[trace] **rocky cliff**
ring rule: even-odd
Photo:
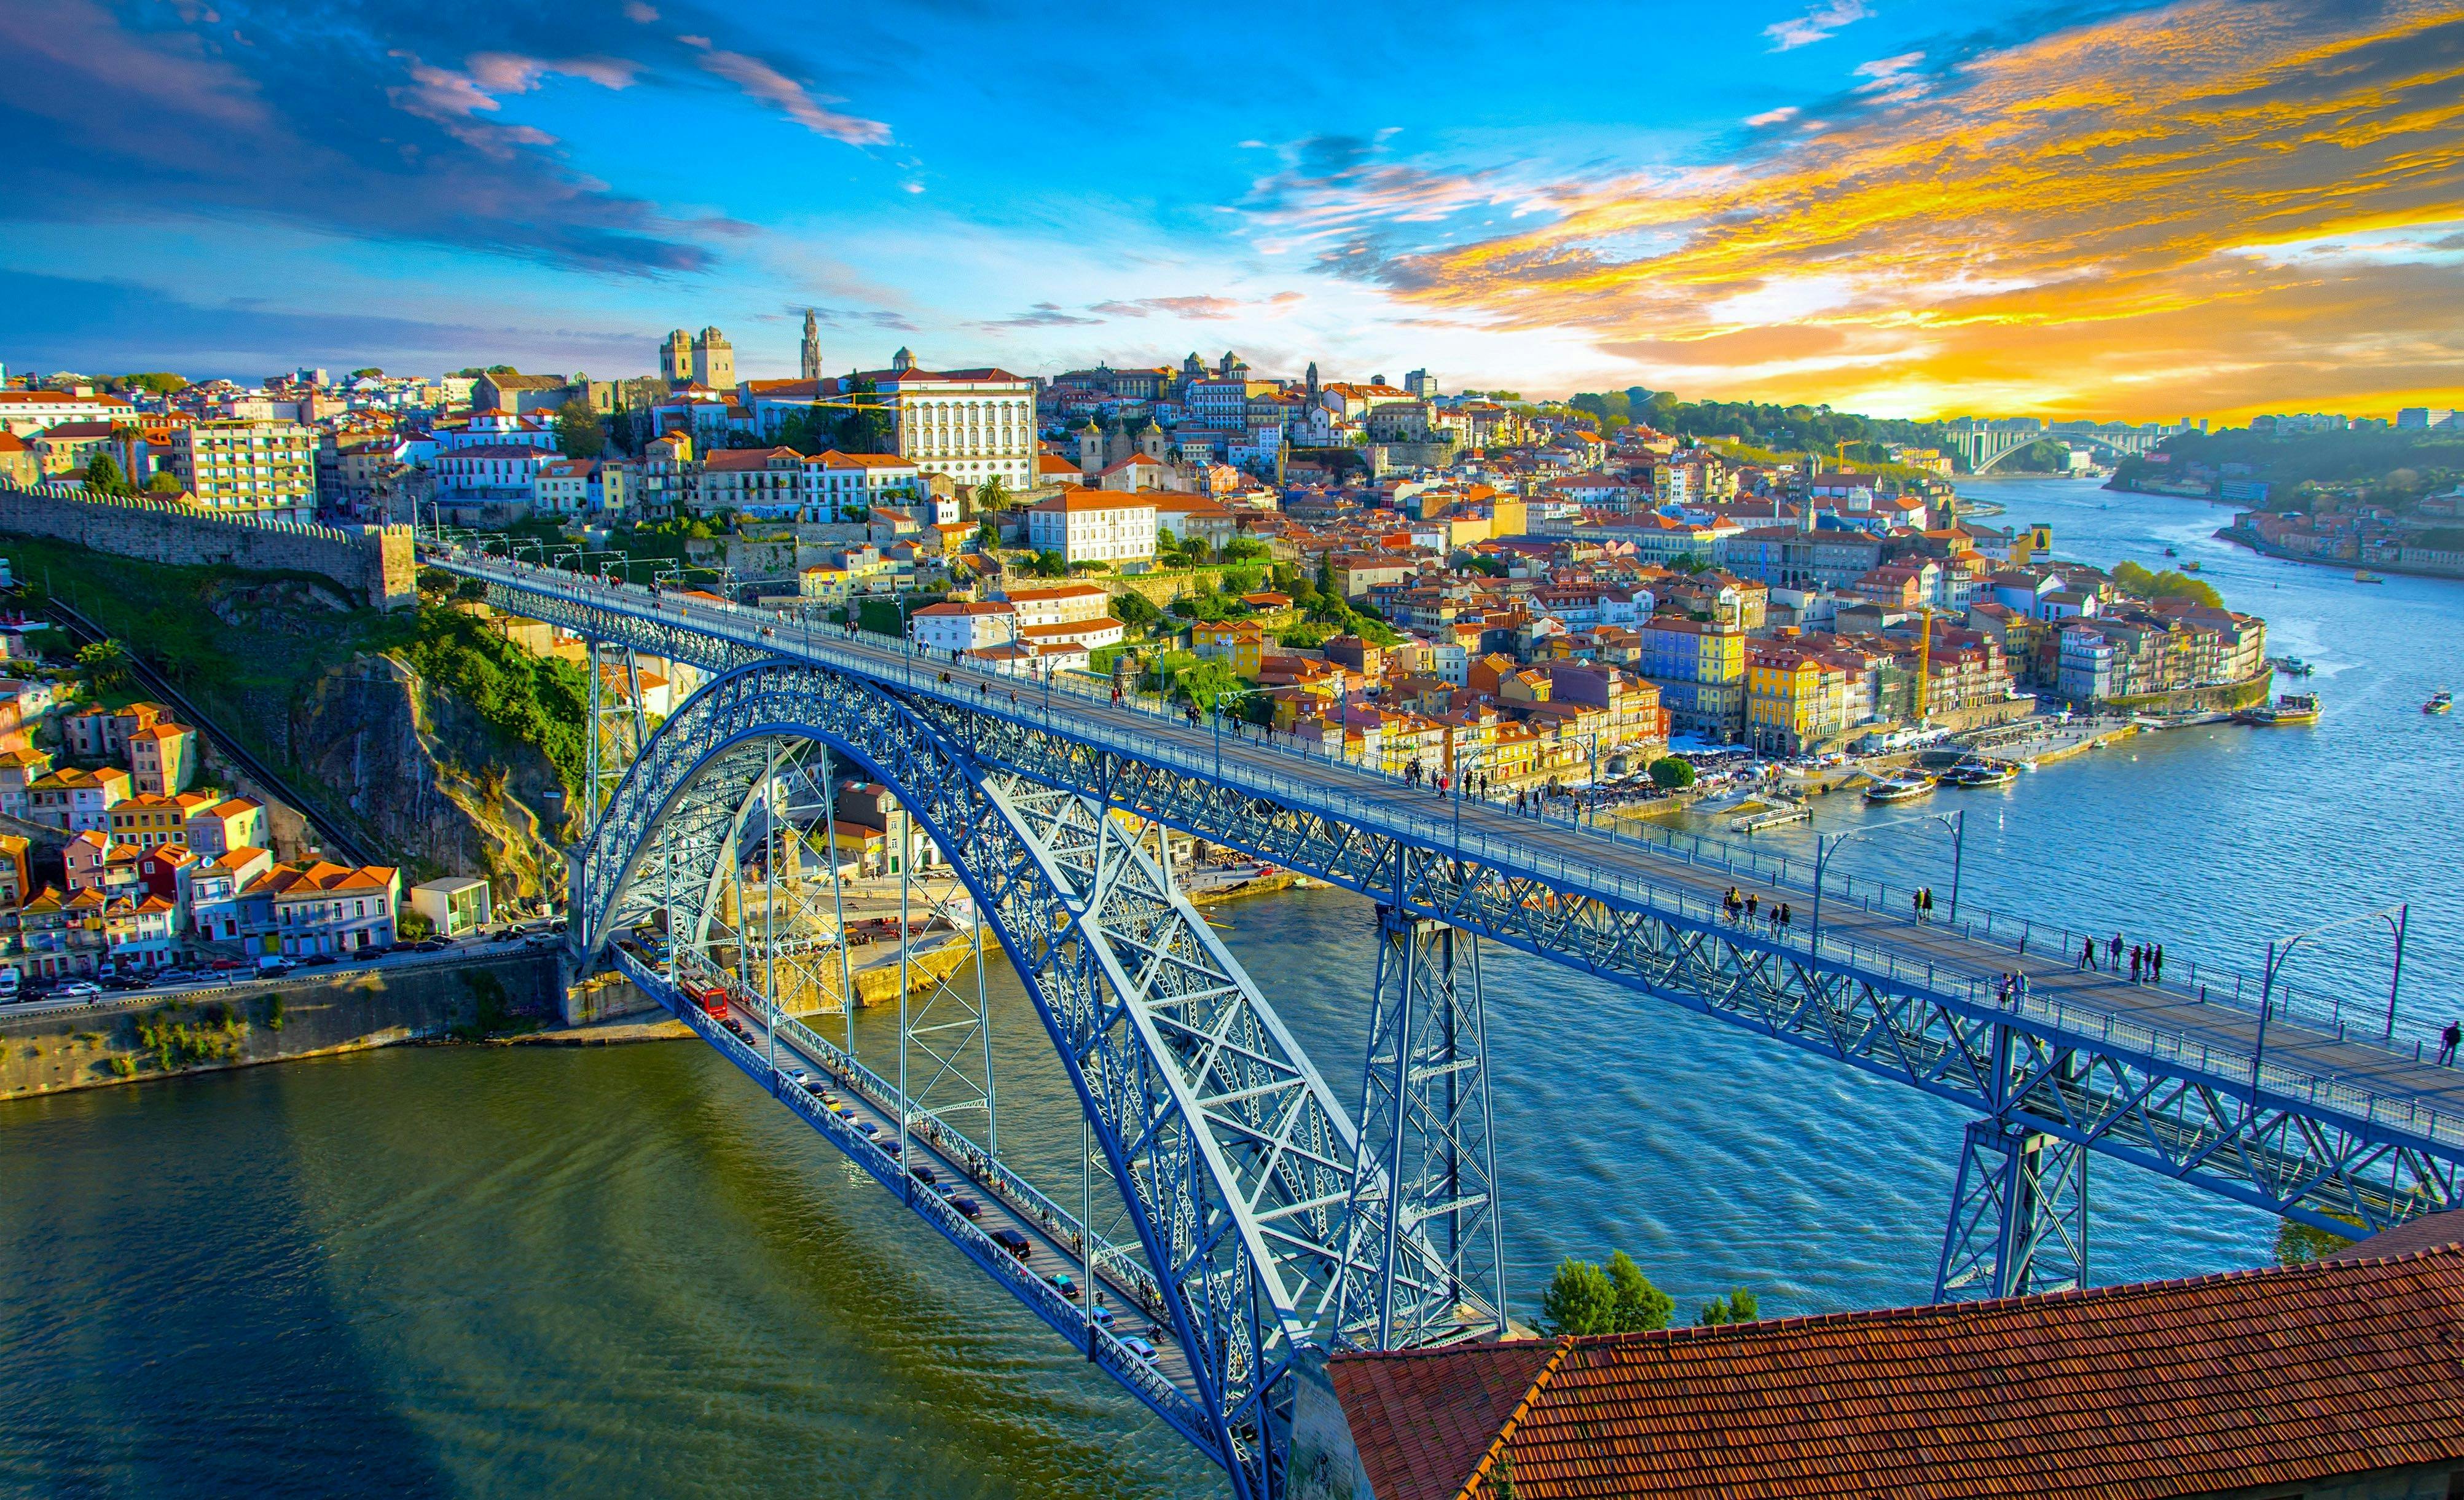
[[[557,770],[538,748],[497,735],[467,703],[434,687],[392,655],[365,651],[303,686],[293,696],[280,730],[280,754],[327,797],[330,809],[363,826],[371,841],[423,880],[450,871],[489,877],[499,900],[562,891],[566,797]]]

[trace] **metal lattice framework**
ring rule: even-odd
[[[816,739],[887,784],[945,851],[1011,959],[1078,1092],[1192,1364],[1212,1444],[1243,1494],[1268,1494],[1288,1415],[1288,1365],[1331,1312],[1358,1140],[1347,1116],[1251,982],[1172,882],[1140,825],[1077,794],[989,775],[905,703],[871,683],[813,668],[773,662],[720,677],[662,726],[618,788],[576,867],[574,913],[584,952],[666,906],[706,938],[747,819],[787,747]]]
[[[785,658],[900,727],[912,749],[878,744],[879,725],[843,724],[848,752],[907,796],[948,800],[943,847],[961,851],[1107,1141],[1107,1152],[1144,1216],[1139,1236],[1173,1280],[1217,1382],[1209,1401],[1236,1471],[1271,1485],[1274,1406],[1275,1365],[1320,1314],[1345,1278],[1337,1243],[1359,1159],[1394,1159],[1383,1123],[1368,1155],[1244,979],[1227,1030],[1219,1012],[1157,1013],[1140,985],[1182,969],[1154,958],[1157,945],[1210,946],[1153,865],[1140,830],[1158,824],[1370,895],[1405,922],[1434,922],[1723,1019],[1953,1102],[1976,1114],[1940,1274],[1943,1294],[2057,1285],[2085,1275],[2084,1152],[2094,1151],[2333,1232],[2376,1229],[2455,1202],[2464,1118],[2437,1086],[2395,1073],[2393,1056],[2279,1022],[2262,1062],[2240,1011],[2158,1019],[2087,996],[1994,997],[1994,955],[1870,929],[1862,941],[1773,935],[1727,920],[1704,874],[1669,857],[1561,829],[1533,837],[1356,769],[1246,750],[1035,687],[956,680],[882,643],[763,623],[762,616],[447,558],[444,565],[489,582],[492,601],[578,632],[721,671]],[[644,908],[661,879],[690,890],[730,837],[725,808],[686,798],[672,810],[675,854],[644,855],[645,818],[619,797],[577,876],[578,910]],[[1268,1129],[1253,1101],[1307,1097],[1309,1108]],[[713,688],[795,687],[775,665]],[[1220,1250],[1252,1288],[1248,1307],[1221,1290],[1234,1278]],[[1230,960],[1208,955],[1193,968],[1232,982]],[[719,745],[705,758],[722,781],[734,751]],[[1114,893],[1139,920],[1116,931]]]
[[[1335,1336],[1346,1347],[1375,1349],[1413,1348],[1504,1335],[1507,1324],[1492,1120],[1486,1078],[1485,1014],[1476,938],[1441,923],[1379,907],[1380,950],[1362,1093],[1360,1156],[1350,1214],[1352,1273],[1342,1283]]]

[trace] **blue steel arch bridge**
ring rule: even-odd
[[[1816,894],[1803,867],[1714,844],[1643,840],[1494,805],[1111,695],[1107,683],[996,676],[847,629],[438,547],[422,562],[484,585],[489,603],[590,642],[592,827],[572,858],[568,938],[580,966],[619,971],[696,1030],[1217,1464],[1243,1498],[1283,1494],[1296,1385],[1328,1350],[1425,1346],[1507,1332],[1496,1155],[1490,1121],[1482,947],[1502,944],[1875,1073],[1971,1111],[1935,1280],[1941,1299],[2055,1290],[2086,1282],[2090,1157],[2128,1163],[2335,1233],[2361,1233],[2454,1204],[2464,1146],[2464,1087],[2383,1030],[2302,1001],[2263,1004],[2072,967],[2078,935],[1993,918],[1920,925],[1830,876],[1821,928],[1734,921],[1722,897],[1742,886],[1809,912]],[[1384,938],[1369,995],[1368,1051],[1329,1071],[1305,1052],[1181,891],[1168,832],[1190,836],[1370,896]],[[849,776],[883,783],[948,863],[951,878],[919,886],[901,858],[900,936],[927,927],[974,935],[978,967],[911,986],[903,970],[897,1071],[882,1074],[813,1025],[848,1006],[850,934],[839,881],[801,879],[816,845],[840,869],[833,788]],[[980,958],[994,945],[1014,968],[1075,1092],[1088,1147],[1079,1184],[1028,1182],[1001,1159]],[[707,683],[654,727],[623,685],[641,655],[693,665]],[[2013,998],[1994,979],[2020,968],[2033,982]]]

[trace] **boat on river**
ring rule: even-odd
[[[2194,560],[2184,563],[2183,570],[2188,573],[2197,573],[2202,571],[2202,564]]]
[[[1907,774],[1878,777],[1865,788],[1864,795],[1868,801],[1876,803],[1896,803],[1929,795],[1935,788],[1936,783],[1933,778],[1920,774]]]
[[[2453,704],[2453,695],[2450,691],[2442,689],[2434,693],[2422,706],[2422,712],[2427,715],[2444,715],[2451,712]]]
[[[2278,696],[2275,703],[2246,710],[2234,716],[2235,722],[2261,727],[2283,727],[2317,723],[2321,716],[2320,700],[2316,695],[2287,694]]]
[[[2386,583],[2386,578],[2365,570],[2358,570],[2354,575],[2353,581],[2358,584],[2382,585]]]
[[[1966,788],[1992,788],[2011,784],[2017,780],[2018,768],[2011,762],[1985,758],[1972,758],[1952,767],[1943,775],[1942,781]]]
[[[2294,655],[2274,659],[2273,664],[2276,670],[2288,676],[2299,678],[2313,675],[2316,669],[2301,658]]]
[[[2178,557],[2178,551],[2170,545],[2163,549],[2163,555],[2167,558],[2174,558]]]

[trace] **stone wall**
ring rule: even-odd
[[[416,606],[413,533],[407,526],[334,526],[213,514],[193,506],[161,499],[96,496],[55,482],[39,494],[0,486],[0,532],[66,541],[106,553],[173,565],[223,564],[253,570],[313,573],[331,580],[359,602],[380,609]]]
[[[448,1035],[490,1018],[560,1021],[565,997],[555,951],[525,950],[488,960],[328,971],[308,970],[279,982],[239,982],[227,987],[174,996],[107,997],[99,1004],[0,1013],[0,1099],[361,1049]],[[172,1036],[173,1061],[165,1065],[164,1042]]]

